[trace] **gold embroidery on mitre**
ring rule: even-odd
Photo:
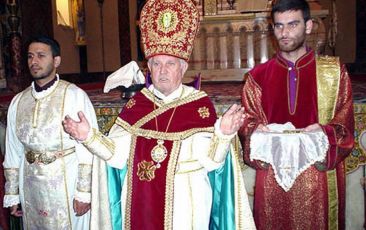
[[[136,103],[135,99],[132,98],[127,102],[126,107],[127,108],[129,109],[133,107]]]
[[[155,178],[155,173],[156,167],[152,161],[146,162],[148,161],[143,160],[142,162],[138,163],[138,166],[137,175],[141,181],[150,181]]]
[[[175,30],[178,23],[177,23],[178,21],[177,12],[167,9],[159,13],[158,20],[158,29],[165,32],[166,33]]]
[[[200,117],[204,119],[204,118],[208,118],[210,115],[209,109],[208,108],[204,106],[205,107],[200,107],[198,110],[198,112],[200,116]]]

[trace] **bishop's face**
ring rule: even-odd
[[[30,44],[28,50],[28,66],[31,74],[34,80],[41,86],[52,80],[55,76],[56,72],[56,68],[60,65],[60,56],[53,57],[51,49],[49,45],[42,43],[35,42]]]
[[[158,55],[151,58],[148,63],[148,66],[151,72],[151,76],[152,82],[155,88],[166,96],[170,94],[179,87],[182,81],[184,74],[187,69],[187,63],[176,57],[171,56],[167,55]]]
[[[280,50],[285,53],[297,52],[301,49],[305,49],[305,42],[306,34],[311,34],[312,24],[311,19],[306,22],[304,20],[302,11],[298,10],[290,10],[292,11],[278,12],[274,14],[274,20],[273,24],[274,30],[274,34],[278,42]]]

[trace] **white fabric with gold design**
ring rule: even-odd
[[[275,178],[277,182],[285,191],[289,191],[298,176],[304,171],[316,162],[324,160],[329,146],[328,138],[323,131],[309,132],[303,132],[295,129],[292,123],[289,122],[284,124],[270,124],[266,127],[270,128],[270,132],[255,131],[252,136],[250,144],[251,152],[250,160],[259,160],[271,164],[275,174]]]
[[[209,133],[203,132],[195,134],[188,138],[182,141],[181,148],[179,154],[177,169],[174,179],[174,197],[173,220],[173,230],[186,229],[207,229],[209,225],[212,199],[212,192],[207,173],[218,168],[223,165],[229,146],[234,135],[230,136],[226,136],[220,132],[219,125],[220,119],[215,123],[215,134],[219,140],[216,152],[212,158],[209,157],[209,150],[213,133]],[[131,134],[118,125],[116,123],[111,129],[108,137],[114,142],[114,149],[106,155],[106,148],[101,147],[99,143],[91,143],[90,147],[95,150],[94,154],[101,156],[110,166],[121,169],[126,166],[130,152],[131,138]],[[244,224],[245,229],[255,229],[254,223],[246,192],[241,197],[241,204],[235,204],[241,207],[242,214],[236,216],[237,220]],[[194,88],[182,85],[170,95],[166,96],[159,92],[152,85],[148,88],[152,92],[165,103],[171,102],[177,99],[182,95],[183,98],[196,91]],[[127,191],[127,180],[125,180],[122,191],[122,227],[124,224],[124,212],[125,208]],[[105,222],[99,220],[92,214],[92,229],[100,229],[108,220]],[[235,174],[239,182],[237,190],[245,191],[243,179],[240,170]],[[93,176],[93,190],[98,185],[94,179],[103,178],[103,168],[97,176]],[[102,209],[99,207],[94,210],[101,212],[98,214],[103,215]],[[100,188],[103,192],[105,192],[105,188]],[[240,168],[238,161],[236,167]],[[93,200],[95,199],[93,194]]]
[[[6,194],[4,198],[4,207],[9,207],[21,203],[23,212],[23,224],[25,229],[89,229],[90,212],[80,217],[76,217],[73,208],[73,199],[86,203],[91,202],[91,172],[93,156],[84,146],[71,139],[63,130],[61,123],[65,115],[69,115],[74,119],[78,120],[77,112],[82,110],[93,127],[97,128],[97,124],[94,109],[86,93],[74,85],[61,80],[57,76],[57,80],[49,89],[39,92],[34,91],[34,83],[24,91],[16,95],[9,106],[6,139],[6,152],[4,164],[6,179]],[[58,157],[52,162],[48,164],[38,163],[29,163],[25,157],[26,151],[41,152],[47,152],[53,154],[58,151],[70,149],[68,155]],[[19,177],[13,176],[19,173]]]

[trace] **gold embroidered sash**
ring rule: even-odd
[[[316,59],[317,88],[318,100],[318,109],[319,123],[324,124],[328,123],[334,116],[338,94],[339,87],[340,81],[340,65],[338,57],[322,56],[318,56]],[[328,229],[338,229],[338,202],[337,183],[336,170],[332,170],[327,172],[328,189]]]

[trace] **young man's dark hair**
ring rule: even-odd
[[[59,43],[54,39],[43,35],[32,38],[29,42],[28,45],[28,46],[33,43],[41,43],[49,45],[51,48],[53,58],[54,57],[59,56],[61,55],[61,51]]]
[[[305,0],[276,0],[272,7],[271,14],[272,22],[274,19],[274,14],[277,13],[282,13],[286,11],[295,11],[299,10],[302,11],[304,20],[304,22],[308,22],[306,21],[310,20],[310,10],[308,2]]]

